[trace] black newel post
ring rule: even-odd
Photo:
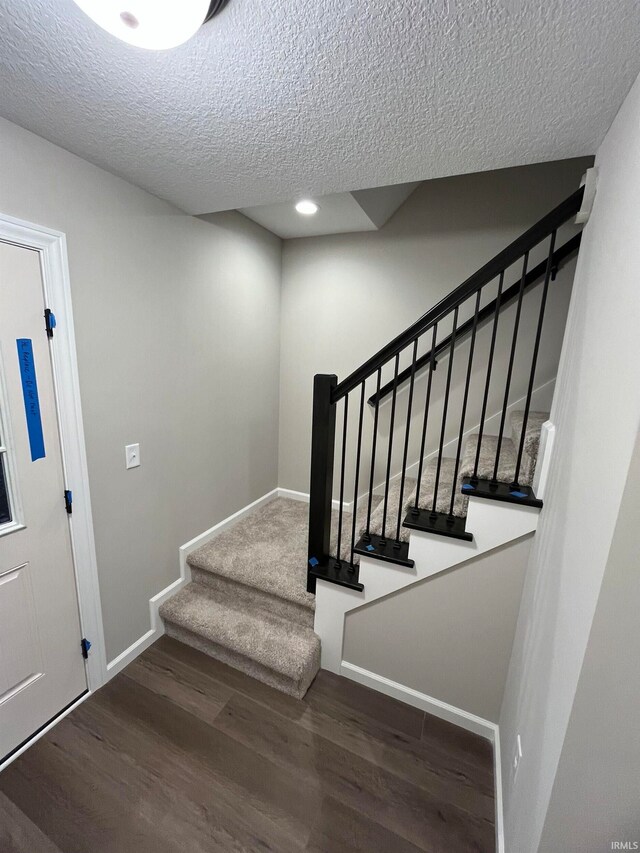
[[[316,578],[309,573],[313,565],[325,563],[329,557],[331,528],[332,495],[336,412],[336,406],[331,404],[331,394],[337,383],[337,376],[318,374],[314,378],[310,487],[308,563],[307,572],[307,590],[315,594]]]

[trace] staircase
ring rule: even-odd
[[[294,697],[303,697],[320,666],[341,673],[344,616],[346,612],[534,531],[542,504],[539,481],[541,437],[548,428],[550,395],[535,383],[548,292],[561,266],[579,250],[580,233],[556,248],[558,233],[578,212],[584,190],[578,190],[343,381],[329,374],[314,378],[310,506],[279,497],[187,557],[193,580],[159,609],[168,634]],[[522,333],[530,292],[535,298],[534,334],[529,341]],[[512,273],[518,279],[506,287]]]
[[[536,375],[548,296],[559,269],[579,249],[579,232],[557,246],[581,206],[582,187],[538,222],[345,379],[330,375],[315,375],[314,387],[307,589],[316,594],[315,632],[322,638],[322,667],[353,677],[342,661],[345,613],[535,531],[543,500],[536,479],[541,438],[549,415],[550,398],[542,401]],[[331,504],[338,497],[338,539],[332,543]],[[533,322],[533,335],[525,335],[526,322]]]
[[[315,598],[306,591],[305,566],[307,506],[300,502],[276,499],[189,555],[188,560],[192,581],[159,608],[167,634],[282,691],[298,698],[303,697],[320,667],[320,640],[313,630]]]
[[[395,517],[399,514],[405,519],[400,529],[399,541],[408,543],[410,529],[423,530],[428,528],[432,508],[435,502],[436,520],[444,518],[445,523],[438,533],[470,540],[471,536],[463,530],[468,508],[469,496],[474,490],[472,483],[480,436],[475,434],[469,437],[463,447],[458,475],[454,485],[455,460],[447,457],[430,459],[424,467],[418,491],[416,480],[405,479],[405,501],[401,511],[399,507],[401,487],[400,480],[391,485],[388,494],[387,517]],[[522,486],[531,487],[537,460],[542,426],[548,420],[549,412],[529,412],[525,436],[522,471],[518,479]],[[524,411],[514,411],[511,416],[512,437],[502,439],[497,478],[498,483],[508,484],[514,482],[518,448],[524,423]],[[493,476],[497,455],[497,437],[485,434],[481,446],[477,474],[479,479],[490,480]],[[386,539],[384,505],[380,502],[371,515],[368,531]],[[366,524],[359,527],[360,537],[367,534]],[[437,497],[435,485],[438,478],[438,467],[440,467]],[[365,546],[366,554],[371,556],[373,550]]]

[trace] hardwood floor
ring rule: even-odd
[[[303,701],[290,698],[165,636],[124,671],[69,715],[0,775],[0,850],[5,853],[238,853],[244,851],[331,853],[417,853],[458,853],[495,851],[492,749],[488,741],[343,678],[322,670]]]

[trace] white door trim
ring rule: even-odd
[[[64,233],[17,219],[0,212],[0,241],[39,251],[45,299],[45,303],[55,314],[57,323],[51,346],[56,403],[61,441],[65,486],[73,491],[73,514],[68,516],[78,597],[82,635],[90,640],[92,645],[86,664],[89,691],[94,691],[106,682],[106,658],[89,487],[89,483],[80,396],[66,241]]]

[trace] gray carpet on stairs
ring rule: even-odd
[[[188,561],[190,566],[259,590],[270,595],[312,610],[315,606],[315,597],[306,591],[306,574],[309,506],[304,502],[280,498],[276,498],[189,555]]]
[[[454,485],[455,458],[443,457],[441,461],[435,510],[440,513],[451,513],[457,517],[467,517],[468,497],[461,493],[462,478],[471,476],[475,470],[478,441],[478,435],[470,435],[464,442],[456,480]],[[521,485],[531,485],[538,453],[542,425],[549,417],[549,412],[530,412],[528,418],[519,481]],[[514,438],[502,438],[497,477],[498,481],[510,483],[514,479],[519,440],[522,433],[523,412],[517,411],[509,416]],[[434,506],[434,495],[438,464],[437,458],[431,458],[424,464],[417,504],[421,508],[431,510]],[[491,479],[494,474],[498,443],[498,436],[484,435],[481,442],[478,461],[477,476],[482,479]],[[401,484],[399,477],[390,484],[387,503],[386,537],[396,538]],[[416,503],[416,480],[407,477],[404,486],[402,518]],[[384,502],[379,497],[380,503],[371,517],[370,533],[379,535],[383,533]],[[401,526],[399,541],[409,542],[410,530]],[[452,509],[451,500],[453,490],[455,494]],[[366,528],[362,524],[361,533]]]
[[[311,628],[273,614],[258,607],[248,608],[232,594],[224,593],[193,582],[162,606],[162,614],[168,634],[283,691],[300,698],[305,694],[320,666],[320,641]]]
[[[191,554],[188,559],[193,581],[159,609],[168,634],[286,693],[301,698],[313,680],[320,664],[320,641],[313,631],[315,597],[306,591],[308,503],[277,498],[254,512]]]
[[[443,457],[440,467],[437,498],[435,508],[437,512],[446,513],[450,512],[455,466],[455,459]],[[418,504],[420,508],[432,509],[437,471],[437,458],[426,461],[423,469],[420,492],[418,496]],[[388,538],[396,538],[401,481],[397,480],[392,483],[389,492],[386,532]],[[403,497],[402,521],[416,502],[416,480],[407,478]],[[466,515],[468,500],[457,488],[454,495],[453,515],[462,517]],[[370,532],[382,536],[383,524],[383,503],[380,503],[372,518]],[[410,529],[400,526],[400,541],[409,542]]]
[[[532,485],[535,467],[539,452],[542,426],[549,418],[549,412],[537,411],[530,411],[528,417],[521,465],[520,482],[525,485]],[[510,419],[514,444],[517,452],[522,432],[524,411],[516,411],[511,414]]]
[[[282,691],[299,698],[304,695],[319,668],[320,643],[313,631],[315,597],[306,591],[309,505],[303,502],[277,497],[189,555],[188,561],[192,574],[192,582],[162,606],[159,611],[169,635]],[[345,511],[342,521],[342,548],[344,558],[351,549],[352,515]],[[366,524],[368,502],[362,501],[356,517],[356,535]],[[332,512],[332,554],[336,550],[339,513]],[[379,499],[375,496],[371,504],[374,511]]]
[[[351,512],[344,512],[342,522],[342,532],[340,554],[341,559],[349,559],[351,547],[353,530],[353,516]],[[356,508],[355,545],[366,528],[368,512],[368,499],[359,500]],[[332,513],[331,548],[329,552],[333,555],[337,555],[337,537],[339,517],[339,512],[335,509]],[[373,495],[372,502],[371,519],[382,500],[381,496]],[[355,553],[353,561],[355,565],[359,565],[359,556]]]
[[[159,608],[167,634],[288,694],[303,697],[320,667],[320,640],[313,631],[315,597],[306,591],[308,522],[309,504],[279,497],[254,512],[188,556],[193,581]],[[442,458],[436,506],[437,512],[449,512],[454,494],[453,515],[466,517],[468,498],[460,492],[462,478],[474,472],[478,436],[471,436],[466,440],[454,484],[455,459]],[[400,479],[391,482],[387,502],[386,537],[395,539],[399,513],[401,521],[416,501],[416,479],[406,477],[400,510]],[[524,440],[522,486],[531,484],[539,447],[540,429],[549,413],[531,412]],[[522,413],[511,414],[513,439],[503,439],[498,474],[499,481],[512,482],[519,438],[522,432]],[[432,508],[438,460],[432,458],[424,466],[417,505],[423,508]],[[477,476],[492,478],[498,441],[495,436],[483,436]],[[353,530],[353,515],[345,511],[342,516],[341,557],[349,560]],[[370,532],[382,535],[384,503],[380,494],[372,498]],[[368,502],[361,498],[356,511],[355,538],[356,542],[367,527]],[[338,511],[332,512],[331,553],[337,554]],[[400,540],[409,541],[409,530],[400,524]]]

